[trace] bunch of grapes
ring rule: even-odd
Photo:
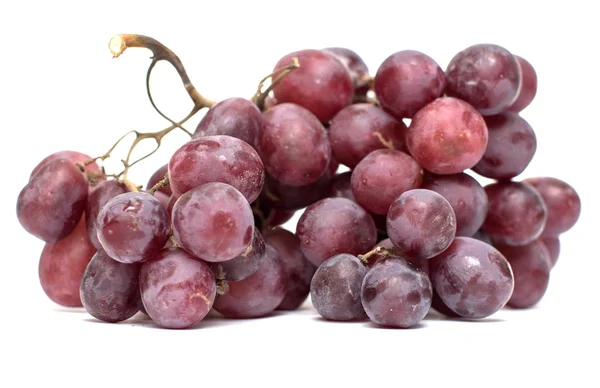
[[[488,317],[506,305],[516,308],[530,308],[543,297],[560,250],[559,236],[577,223],[581,205],[576,191],[564,181],[548,177],[514,180],[530,164],[536,150],[535,132],[519,114],[535,98],[537,83],[535,71],[527,61],[494,44],[475,45],[457,53],[444,72],[431,57],[416,51],[399,51],[386,59],[372,78],[363,60],[350,49],[299,50],[284,57],[274,66],[270,88],[251,99],[232,98],[213,104],[199,98],[176,55],[156,42],[138,35],[111,41],[111,49],[119,54],[127,47],[145,47],[159,51],[177,70],[196,105],[189,118],[204,105],[210,108],[191,137],[149,181],[145,189],[128,181],[129,156],[121,174],[107,174],[97,162],[111,155],[95,158],[73,151],[57,152],[38,164],[18,198],[17,215],[23,229],[46,242],[39,262],[40,283],[50,299],[63,306],[82,306],[98,320],[120,323],[141,311],[163,328],[186,328],[199,323],[212,309],[228,318],[262,317],[278,310],[295,310],[310,296],[315,309],[325,319],[337,321],[369,319],[380,325],[405,328],[418,324],[432,308],[445,315],[473,319]],[[298,211],[303,211],[294,233],[280,227]],[[464,171],[469,170],[497,181],[484,187]],[[186,119],[152,136],[157,142],[172,129],[181,128]],[[338,173],[340,164],[350,169]],[[139,133],[132,147],[145,135]]]

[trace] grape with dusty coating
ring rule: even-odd
[[[55,153],[48,156],[38,163],[38,165],[31,171],[30,178],[37,174],[43,166],[44,166],[48,163],[57,159],[65,159],[70,161],[74,164],[80,163],[83,164],[93,158],[85,154],[75,151],[61,151]],[[84,167],[84,172],[102,173],[100,166],[94,162]]]
[[[241,254],[230,260],[209,264],[214,273],[217,278],[221,277],[226,280],[231,281],[236,281],[244,279],[256,272],[261,265],[265,252],[265,242],[262,235],[258,229],[254,228],[253,238],[251,243]]]
[[[146,189],[149,190],[166,176],[168,172],[168,164],[165,164],[156,171],[153,174],[150,178],[146,186]],[[161,188],[156,191],[161,192],[168,196],[172,196],[172,191],[169,184],[166,186]]]
[[[102,246],[98,238],[97,229],[97,221],[98,215],[106,203],[113,198],[121,194],[128,192],[126,185],[115,180],[102,181],[90,191],[87,200],[85,213],[88,233],[91,241],[97,249],[101,249]]]
[[[521,70],[522,75],[521,80],[521,84],[517,98],[507,110],[517,113],[523,110],[531,103],[535,96],[537,91],[537,75],[532,65],[526,60],[520,56],[514,55],[517,60]]]

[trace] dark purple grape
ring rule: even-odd
[[[581,201],[576,191],[569,185],[565,182],[556,178],[548,177],[527,178],[524,182],[533,186],[540,195],[547,209],[547,215],[546,224],[542,234],[543,237],[549,237],[556,236],[567,231],[573,227],[578,220],[581,210]]]
[[[156,256],[161,249],[165,246],[170,234],[169,215],[162,203],[151,195],[140,192],[129,192],[117,196],[111,199],[104,205],[97,218],[97,226],[98,238],[106,253],[113,259],[123,263],[134,263],[144,261]]]
[[[367,252],[376,242],[377,234],[374,222],[370,215],[356,203],[345,198],[325,198],[308,207],[298,221],[296,233],[300,241],[302,252],[309,261],[318,266],[330,257],[340,253],[348,253],[358,255]]]
[[[415,160],[427,170],[437,174],[452,174],[459,173],[476,165],[484,154],[488,140],[488,132],[484,119],[473,107],[461,100],[449,97],[443,97],[432,102],[419,111],[413,118],[406,137],[408,149]]]
[[[216,301],[214,307],[216,311],[228,318],[252,318],[265,316],[273,312],[282,301],[285,296],[286,281],[284,271],[277,251],[272,247],[267,244],[261,267],[251,276],[242,280],[233,282],[228,282],[228,291],[224,294],[219,296]]]
[[[437,63],[430,57],[418,51],[406,50],[392,54],[380,66],[375,77],[374,88],[379,102],[384,110],[399,119],[411,117],[420,109],[442,95],[445,87],[445,77],[444,73]]]
[[[392,149],[406,151],[405,138],[407,128],[403,122],[396,119],[374,105],[364,103],[350,105],[339,112],[332,120],[328,131],[333,155],[341,163],[351,168],[355,167],[369,153],[378,149]]]
[[[275,179],[284,184],[292,186],[304,186],[315,182],[324,174],[331,159],[331,149],[327,134],[323,126],[311,112],[301,106],[293,104],[279,104],[263,114],[263,121],[259,137],[258,148],[266,169]]]
[[[408,328],[416,325],[423,319],[431,308],[432,300],[432,285],[427,275],[402,258],[388,258],[377,263],[369,270],[364,278],[361,289],[362,306],[371,320],[380,325],[393,327]]]
[[[460,98],[468,103],[484,115],[495,115],[505,110],[516,101],[521,83],[521,70],[517,59],[507,50],[499,46],[491,44],[479,44],[470,47],[457,54],[451,61],[446,71],[447,87],[446,91],[449,96]]]
[[[517,60],[520,67],[522,76],[521,83],[517,97],[517,98],[507,110],[517,113],[523,110],[531,103],[535,96],[537,91],[537,75],[532,65],[523,58],[515,55],[514,56]]]
[[[434,191],[422,189],[414,189],[401,194],[390,206],[387,217],[387,232],[396,249],[402,257],[420,259],[428,259],[441,253],[452,243],[456,232],[456,218],[450,203],[442,196]]]
[[[124,264],[112,259],[105,251],[99,250],[94,256],[88,265],[83,276],[80,287],[80,295],[83,306],[89,314],[100,320],[113,323],[123,321],[133,316],[139,311],[141,298],[139,283],[139,276],[141,264]]]
[[[72,161],[64,159],[56,159],[44,164],[20,193],[17,202],[17,216],[20,223],[27,232],[47,242],[55,242],[68,236],[76,227],[84,212],[88,193],[88,184],[86,178]]]
[[[303,186],[291,186],[280,183],[268,174],[266,174],[264,190],[260,197],[261,206],[266,206],[281,210],[296,210],[304,208],[317,201],[326,197],[330,186],[331,178],[330,172],[326,171],[316,182]]]
[[[363,280],[367,272],[366,268],[356,256],[349,254],[338,254],[328,259],[319,266],[312,279],[310,287],[311,298],[313,305],[319,314],[327,320],[342,321],[356,320],[365,318],[366,314],[362,305],[360,292]]]
[[[497,248],[506,258],[509,262],[514,274],[514,290],[510,299],[506,305],[516,308],[530,308],[541,300],[545,293],[549,283],[551,266],[550,255],[544,243],[539,240],[537,240],[527,245],[517,247],[502,245],[498,245]]]
[[[371,80],[367,66],[362,58],[355,52],[349,49],[340,47],[332,47],[321,50],[332,55],[342,63],[346,67],[350,74],[354,85],[355,96],[365,96],[369,90]]]
[[[155,172],[153,174],[146,185],[146,189],[149,190],[166,176],[168,172],[168,164],[166,164],[161,167]],[[157,192],[163,193],[168,196],[172,196],[172,191],[170,185],[160,188]]]
[[[488,202],[487,197],[483,188],[475,179],[468,175],[463,173],[449,175],[431,176],[426,179],[422,187],[424,189],[432,190],[440,194],[449,202],[453,209],[456,217],[456,236],[472,236],[480,228],[484,221],[487,213]]]
[[[42,288],[48,297],[57,304],[68,307],[82,307],[79,290],[81,280],[88,264],[96,251],[88,236],[85,220],[83,216],[74,231],[67,237],[54,243],[47,243],[42,252],[39,264],[39,277]]]
[[[426,259],[411,258],[398,256],[389,256],[378,254],[374,254],[368,258],[367,267],[371,268],[377,263],[387,258],[400,258],[408,261],[414,266],[429,276],[429,261]],[[376,244],[376,247],[382,247],[388,249],[395,249],[394,245],[389,238],[385,238],[385,239]]]
[[[306,259],[301,250],[300,245],[300,241],[296,235],[282,228],[276,228],[265,234],[265,242],[278,251],[285,277],[285,296],[283,300],[276,309],[283,310],[296,310],[304,301],[308,297],[310,290],[310,283],[316,267]]]
[[[330,197],[340,197],[349,199],[353,201],[356,201],[352,192],[351,181],[352,171],[347,171],[343,173],[337,174],[333,177],[329,190],[328,195]]]
[[[552,269],[556,264],[560,254],[560,241],[558,237],[541,237],[539,241],[543,242],[547,249],[548,250],[551,267]]]
[[[202,185],[191,190],[178,199],[174,206],[172,214],[172,223],[174,235],[177,241],[183,248],[197,257],[210,262],[221,262],[233,259],[244,251],[251,242],[254,228],[253,214],[250,206],[241,193],[232,186],[218,182],[213,182]]]
[[[214,105],[201,120],[196,129],[193,138],[199,138],[207,136],[220,135],[228,135],[240,139],[254,147],[257,143],[262,119],[260,111],[256,105],[249,100],[242,98],[228,98]]]
[[[472,318],[482,318],[492,315],[505,305],[511,296],[514,288],[514,279],[510,265],[504,256],[496,249],[490,245],[478,240],[468,237],[457,237],[447,250],[430,260],[431,281],[435,290],[444,304],[455,313],[463,317]]]
[[[504,182],[489,185],[485,187],[488,200],[488,211],[482,230],[496,243],[519,246],[529,244],[540,236],[547,220],[547,210],[543,200],[536,190],[529,185],[517,182]]]
[[[230,281],[238,281],[248,277],[258,270],[261,265],[265,252],[265,242],[262,235],[257,228],[254,228],[253,238],[251,243],[241,254],[230,260],[216,263],[208,263],[216,277]]]
[[[304,50],[291,53],[280,59],[275,67],[275,71],[288,66],[292,63],[292,59],[297,57],[300,67],[288,75],[273,89],[274,95],[278,103],[293,103],[302,106],[310,111],[323,123],[329,122],[340,110],[351,104],[354,93],[353,81],[349,72],[343,64],[331,55],[319,50]]]
[[[110,180],[101,182],[90,191],[87,200],[85,213],[88,233],[91,241],[97,249],[101,249],[102,246],[98,238],[97,229],[97,221],[98,215],[106,203],[113,198],[128,191],[126,186],[116,180]]]
[[[206,263],[193,257],[182,249],[178,248],[161,250],[156,257],[142,264],[139,279],[141,294],[144,307],[152,320],[162,327],[177,329],[186,328],[194,325],[201,321],[208,313],[212,307],[216,297],[216,282],[212,272]]]
[[[410,156],[403,152],[394,150],[383,149],[374,151],[365,157],[352,172],[351,183],[353,194],[357,202],[371,213],[380,214],[387,214],[389,208],[393,201],[401,194],[406,191],[420,187],[423,177],[423,170]]]
[[[43,159],[32,171],[30,175],[30,179],[40,171],[43,166],[52,161],[59,159],[65,159],[70,161],[74,164],[80,163],[82,164],[93,158],[85,154],[75,151],[61,151],[50,155]],[[95,162],[88,165],[84,168],[84,172],[102,173],[102,171],[99,165]]]
[[[253,202],[261,192],[264,181],[264,167],[259,155],[249,144],[239,139],[229,136],[222,135],[220,136],[208,136],[192,140],[181,147],[174,153],[169,163],[169,170],[170,186],[174,195],[178,197],[193,188],[209,182],[220,182],[228,184],[234,187],[242,193],[249,203]]]
[[[486,117],[485,121],[487,125],[489,134],[487,148],[482,158],[473,168],[474,171],[483,176],[498,180],[508,180],[518,175],[525,170],[533,158],[537,147],[537,142],[535,134],[532,128],[524,119],[513,113],[507,112],[499,115]]]

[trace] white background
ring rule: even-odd
[[[0,120],[2,171],[2,254],[0,274],[0,387],[48,386],[177,387],[189,386],[368,387],[399,386],[551,386],[597,387],[599,254],[597,193],[599,88],[598,22],[591,1],[486,1],[336,2],[299,0],[292,2],[164,1],[158,3],[114,1],[64,3],[56,1],[4,1],[0,7]],[[531,61],[539,76],[538,98],[523,113],[538,135],[538,154],[523,176],[552,175],[570,182],[580,193],[584,207],[578,225],[562,238],[563,250],[545,299],[536,308],[526,311],[503,310],[481,323],[428,319],[415,330],[382,330],[366,323],[337,324],[321,321],[309,304],[297,313],[250,321],[222,321],[212,318],[195,330],[181,331],[160,330],[136,320],[116,325],[102,324],[82,312],[64,310],[48,300],[38,284],[37,265],[43,243],[21,230],[15,215],[15,201],[31,170],[45,156],[59,150],[78,150],[95,156],[104,152],[120,135],[132,129],[155,132],[167,124],[153,112],[144,93],[144,79],[150,51],[132,49],[113,61],[106,45],[115,33],[142,33],[156,38],[179,54],[198,90],[216,101],[231,96],[248,97],[281,56],[298,49],[345,45],[361,54],[374,74],[380,62],[395,51],[414,48],[430,55],[444,68],[455,53],[475,43],[496,43]],[[192,106],[174,71],[163,63],[156,70],[153,87],[157,103],[172,118],[182,118]],[[168,137],[164,148],[155,157],[131,171],[131,179],[140,184],[187,139],[180,133]],[[199,117],[186,126],[193,130]]]

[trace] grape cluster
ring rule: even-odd
[[[405,328],[417,325],[432,308],[449,316],[476,319],[487,317],[507,305],[516,308],[530,308],[543,297],[560,250],[559,236],[577,223],[581,205],[575,189],[559,179],[547,177],[514,180],[528,166],[537,148],[534,130],[519,114],[534,98],[538,81],[530,63],[497,45],[479,43],[456,54],[444,72],[431,57],[416,51],[400,51],[387,58],[371,78],[363,60],[351,50],[340,48],[298,51],[285,56],[275,65],[272,86],[262,105],[253,99],[231,98],[212,105],[189,140],[152,176],[144,190],[121,175],[111,177],[90,156],[70,151],[58,152],[39,162],[17,200],[17,216],[24,230],[46,242],[39,264],[40,283],[50,299],[63,306],[83,306],[95,318],[108,322],[121,322],[141,311],[163,328],[185,328],[197,324],[213,310],[228,318],[262,317],[278,310],[295,310],[310,296],[315,309],[324,319],[338,321],[369,319],[379,325]],[[294,233],[280,227],[298,211],[303,211]],[[295,60],[300,66],[275,80],[275,74]],[[484,187],[465,170],[497,181]]]

